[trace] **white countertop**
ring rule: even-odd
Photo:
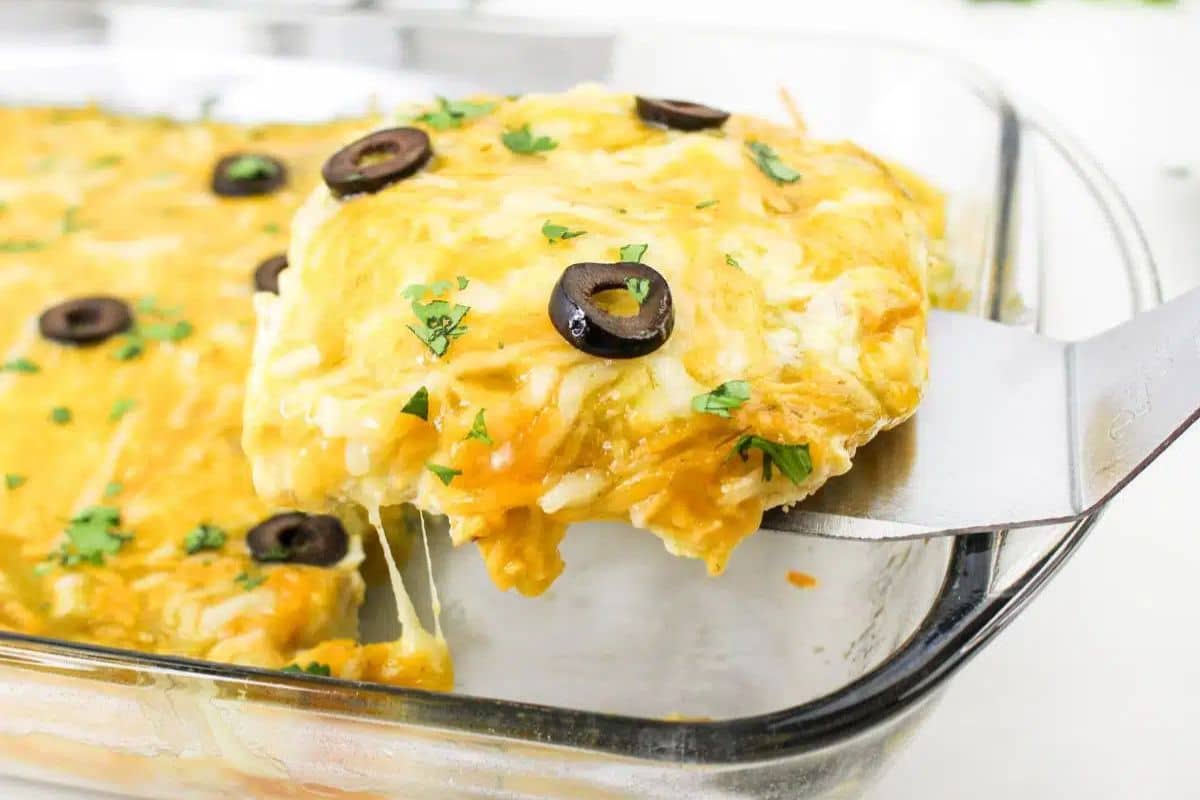
[[[1200,646],[1194,584],[1200,580],[1200,525],[1192,508],[1200,450],[1200,428],[1185,436],[1117,499],[1087,543],[1041,596],[953,681],[940,706],[868,798],[942,800],[1159,799],[1195,796],[1194,730],[1200,723]],[[1135,0],[1049,0],[1037,5],[939,0],[744,1],[735,5],[671,1],[651,6],[642,0],[609,0],[606,11],[662,18],[685,12],[694,21],[725,21],[736,11],[738,24],[861,32],[917,41],[956,51],[993,71],[1018,94],[1044,107],[1089,148],[1126,191],[1149,234],[1170,295],[1200,283],[1200,41],[1200,2],[1181,0],[1176,8],[1141,7]],[[66,800],[67,792],[0,782],[0,796],[9,800]],[[559,0],[493,0],[484,7],[567,13]]]

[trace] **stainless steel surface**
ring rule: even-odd
[[[852,539],[899,539],[1035,526],[1075,520],[1096,511],[1200,416],[1200,289],[1103,333],[1079,342],[1060,342],[1017,328],[962,315],[934,311],[930,321],[931,374],[926,395],[914,419],[863,448],[854,468],[792,511],[770,514],[764,528]]]

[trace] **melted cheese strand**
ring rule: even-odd
[[[368,518],[378,537],[383,551],[396,603],[397,617],[402,627],[399,643],[401,652],[407,655],[430,647],[432,638],[420,621],[384,532],[379,505],[373,504],[368,509]]]
[[[431,593],[431,605],[434,617],[435,637],[440,641],[444,641],[443,631],[440,622],[441,606],[440,599],[433,575],[432,562],[426,525],[425,513],[417,508],[421,523],[421,532],[426,561],[427,574]]]
[[[117,461],[123,451],[132,431],[133,417],[126,415],[121,420],[116,432],[108,441],[103,459],[72,505],[72,515],[79,514],[86,508],[97,505],[107,484],[111,480],[113,471]]]

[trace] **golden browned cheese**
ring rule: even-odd
[[[737,543],[756,529],[766,508],[795,502],[849,468],[855,448],[914,413],[927,374],[925,329],[930,269],[941,269],[942,202],[935,190],[848,142],[825,142],[754,117],[733,115],[720,131],[684,133],[648,126],[635,115],[633,97],[583,86],[564,94],[492,99],[489,113],[428,127],[436,156],[420,173],[374,194],[336,200],[322,185],[299,212],[280,296],[257,296],[259,335],[247,394],[245,443],[258,488],[269,501],[316,509],[343,500],[374,508],[408,502],[449,517],[455,542],[477,541],[496,585],[536,595],[564,569],[557,549],[568,523],[590,519],[622,519],[658,534],[673,553],[700,558],[719,574]],[[664,274],[674,298],[675,331],[662,349],[642,358],[609,361],[574,349],[553,327],[546,312],[551,290],[566,266],[576,262],[615,262],[629,244],[646,245],[642,260]],[[440,354],[409,329],[418,322],[412,301],[436,298],[470,309]],[[693,399],[731,381],[747,381],[750,398],[723,416],[695,411]],[[812,469],[783,470],[777,455],[768,480],[763,449],[734,450],[749,435],[797,457],[806,446]],[[524,127],[553,141],[534,154],[513,152],[501,138]],[[751,144],[767,144],[783,168],[768,176]],[[423,386],[429,394],[428,420],[402,410]],[[479,420],[487,436],[469,436]]]
[[[353,646],[362,594],[360,531],[353,531],[350,555],[334,568],[256,564],[244,545],[245,530],[275,510],[255,496],[239,441],[244,381],[254,336],[252,272],[260,260],[286,249],[291,215],[312,186],[327,155],[368,121],[359,119],[314,126],[239,126],[119,117],[88,109],[0,108],[0,305],[0,425],[0,629],[273,668],[327,658],[335,675],[447,689],[451,678],[448,657],[404,653],[389,645]],[[136,308],[138,326],[184,326],[177,341],[146,340],[141,355],[123,360],[117,356],[130,340],[119,335],[95,347],[75,348],[41,339],[36,316],[51,303],[88,294],[115,294]],[[211,169],[220,156],[233,151],[263,152],[283,160],[291,175],[284,190],[262,198],[223,199],[210,192]],[[71,516],[94,506],[117,508],[125,540],[100,563],[63,564],[45,557],[62,547]],[[217,526],[228,535],[222,546],[188,555],[184,537],[201,523]]]

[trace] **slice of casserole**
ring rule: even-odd
[[[316,511],[345,500],[376,510],[403,503],[448,516],[455,542],[477,542],[496,585],[536,595],[564,568],[557,549],[568,523],[593,519],[627,520],[660,536],[671,553],[704,559],[711,573],[720,573],[736,544],[758,528],[764,509],[796,502],[850,467],[855,449],[915,412],[926,376],[927,279],[940,250],[940,197],[854,144],[813,140],[801,130],[701,106],[581,87],[563,94],[439,102],[397,127],[357,140],[328,160],[321,185],[299,211],[279,294],[257,294],[258,333],[246,397],[244,440],[257,488],[267,501]]]
[[[254,337],[252,295],[276,279],[291,217],[331,149],[368,122],[358,119],[317,126],[241,126],[120,117],[92,109],[0,108],[0,305],[0,605],[0,629],[168,654],[445,689],[452,676],[444,645],[356,644],[364,520],[301,516],[258,499],[239,443],[244,381]]]

